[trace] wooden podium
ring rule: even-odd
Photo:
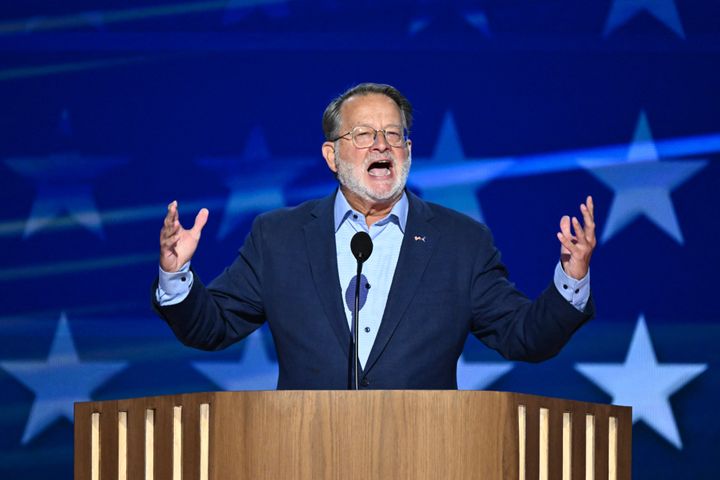
[[[529,479],[631,479],[631,408],[510,393],[486,391],[253,391],[204,393],[75,404],[75,480],[128,480],[331,479],[435,479]]]

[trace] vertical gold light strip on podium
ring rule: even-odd
[[[519,480],[525,480],[526,476],[526,406],[522,405],[518,405],[518,456],[519,461],[518,470],[518,476]]]
[[[100,474],[100,413],[95,412],[91,414],[91,480],[99,480]]]
[[[145,480],[154,480],[154,417],[155,411],[152,409],[146,409],[145,428]]]
[[[594,480],[595,476],[595,419],[594,415],[586,414],[586,447],[585,464],[586,480]]]
[[[548,408],[540,408],[539,411],[539,480],[548,480],[549,464],[549,412]]]
[[[563,412],[562,429],[562,480],[571,480],[572,470],[572,414],[569,412]]]
[[[173,411],[173,447],[172,480],[182,480],[182,406],[174,406]]]
[[[210,405],[206,403],[200,404],[200,480],[208,480],[209,476],[209,429]]]
[[[127,480],[127,419],[128,411],[119,411],[118,414],[118,480]]]
[[[617,480],[617,456],[618,434],[618,418],[610,416],[608,420],[609,421],[608,428],[608,480]]]

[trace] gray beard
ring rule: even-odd
[[[411,164],[411,153],[408,151],[408,156],[401,169],[396,179],[392,189],[383,193],[376,192],[361,183],[361,178],[362,172],[358,175],[355,174],[355,167],[349,162],[342,160],[340,156],[336,153],[337,176],[340,184],[347,189],[364,200],[370,202],[383,202],[399,196],[405,187],[409,173]],[[393,158],[393,166],[398,165]]]

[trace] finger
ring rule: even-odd
[[[173,233],[179,230],[181,227],[180,223],[176,220],[175,221],[171,220],[170,220],[163,225],[163,229],[164,231]]]
[[[160,242],[161,246],[161,250],[166,251],[174,251],[175,248],[180,239],[180,234],[178,233],[168,237],[164,239]]]
[[[592,196],[589,195],[586,200],[586,204],[589,211],[591,217],[594,219],[594,205]]]
[[[581,209],[583,216],[584,227],[583,230],[587,241],[591,243],[595,241],[595,225],[594,220],[591,215],[589,208],[585,204],[581,205]]]
[[[177,208],[177,201],[174,201],[168,204],[166,216],[164,220],[164,225],[171,226],[176,221],[178,217]]]
[[[172,215],[171,218],[174,225],[179,225],[179,213],[178,204],[177,200],[174,200],[171,204],[170,210]]]
[[[572,224],[576,239],[580,242],[585,243],[587,242],[586,236],[582,226],[577,218],[573,216],[572,219]]]
[[[573,236],[570,227],[570,217],[566,215],[561,218],[560,225],[560,229],[563,235],[569,239],[573,240]]]
[[[202,230],[206,224],[209,216],[209,212],[207,208],[202,208],[196,216],[194,224],[192,228],[192,232],[195,236],[199,238]]]
[[[557,232],[556,235],[562,246],[568,252],[561,252],[571,254],[578,247],[573,243],[572,239],[568,237],[561,232]]]
[[[164,242],[166,240],[171,237],[180,233],[180,227],[178,226],[175,226],[171,227],[163,227],[160,231],[160,243]]]
[[[171,210],[172,206],[172,204],[168,205],[168,206],[166,215],[164,219],[164,224],[163,222],[164,227],[167,227],[173,224],[173,211]]]
[[[590,210],[587,206],[586,204],[581,204],[580,207],[581,212],[583,216],[583,221],[586,227],[591,226],[594,228],[594,219]]]

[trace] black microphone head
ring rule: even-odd
[[[352,253],[358,262],[361,263],[365,262],[371,254],[373,249],[373,244],[369,235],[363,231],[359,231],[351,238],[351,249]]]

